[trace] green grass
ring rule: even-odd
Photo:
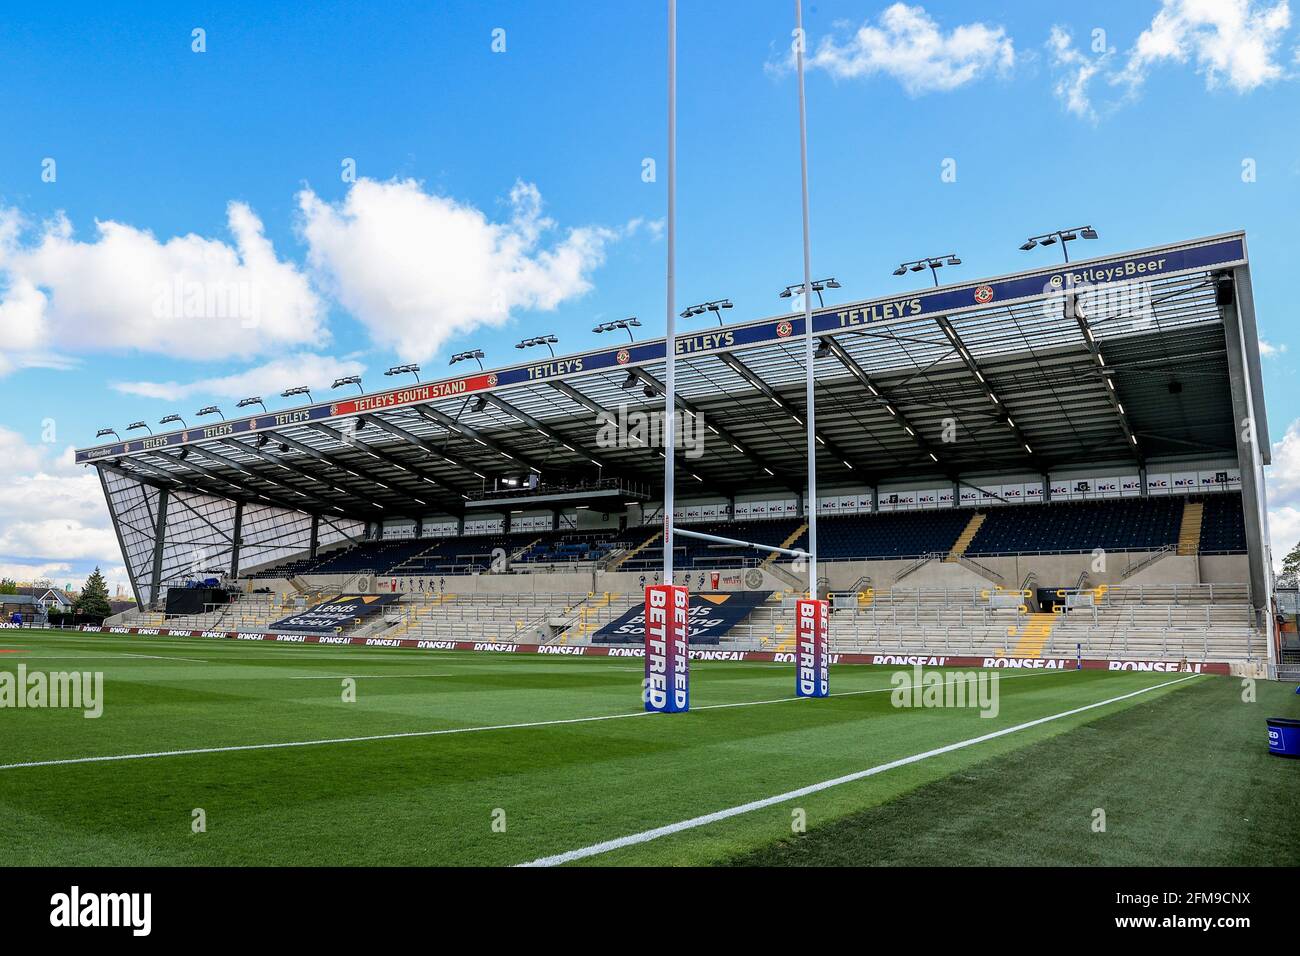
[[[793,701],[790,665],[693,663],[691,714],[640,716],[640,661],[324,647],[23,631],[0,635],[0,669],[104,671],[104,715],[88,721],[77,710],[0,710],[0,859],[9,864],[142,865],[332,864],[499,865],[523,862],[699,816],[1177,679],[1171,674],[1015,671],[1003,674],[999,716],[984,720],[973,710],[892,708],[888,668],[846,666],[832,670],[833,699]],[[1260,683],[1260,704],[1241,703],[1239,680],[1200,677],[743,815],[587,859],[591,865],[842,862],[1021,863],[1297,863],[1296,850],[1282,836],[1295,830],[1300,764],[1264,754],[1263,718],[1300,712],[1288,689]],[[238,746],[258,749],[29,767],[19,763]],[[268,749],[267,744],[487,727],[496,729]],[[1092,835],[1087,814],[1106,807],[1110,832]],[[793,809],[806,813],[809,832],[791,840]],[[342,678],[357,678],[357,702],[342,701]],[[207,833],[190,832],[195,807],[206,812]],[[505,811],[505,833],[492,829],[497,809]],[[564,720],[571,723],[505,728],[500,725]]]
[[[893,865],[1014,865],[1022,863],[1215,866],[1300,865],[1296,824],[1300,819],[1300,763],[1271,756],[1264,745],[1262,716],[1298,712],[1292,685],[1258,684],[1259,703],[1242,703],[1240,681],[1217,679],[1198,683],[1160,700],[1139,703],[1064,735],[1028,746],[918,789],[894,801],[854,814],[794,839],[785,839],[731,861],[739,865],[852,865],[869,862]],[[1104,832],[1092,828],[1098,808],[1105,812]],[[925,821],[925,839],[915,836],[916,821]]]

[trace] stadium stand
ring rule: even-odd
[[[1209,496],[1205,499],[1198,553],[1209,554],[1246,554],[1247,547],[1242,499],[1238,494]]]
[[[824,560],[837,560],[918,557],[927,554],[950,551],[973,513],[968,509],[935,510],[872,515],[838,516],[826,519],[819,525],[819,549]]]
[[[1090,552],[1097,548],[1115,552],[1151,551],[1177,543],[1183,504],[1181,498],[1157,498],[1050,504],[1028,507],[989,509],[987,518],[965,551],[971,557],[1018,554]]]
[[[1100,548],[1113,552],[1154,551],[1179,544],[1184,505],[1182,498],[1165,497],[988,508],[978,511],[967,508],[824,517],[819,525],[822,561],[919,558],[953,551],[973,516],[984,519],[962,553],[968,557],[1084,553]],[[595,565],[617,552],[637,547],[653,529],[634,527],[619,531],[569,531],[390,541],[367,541],[312,561],[300,558],[259,570],[253,578],[287,578],[303,574],[331,574],[370,571],[380,575],[455,575],[487,571],[496,548],[513,555],[510,564],[517,570]],[[1245,552],[1244,520],[1240,494],[1217,494],[1206,499],[1199,551],[1214,554],[1237,554]],[[797,517],[753,521],[731,521],[692,525],[695,530],[777,546],[807,547],[806,523]],[[684,570],[755,566],[765,557],[762,551],[679,537],[675,545],[675,563]],[[626,571],[651,571],[662,565],[662,543],[652,542],[620,565]]]
[[[708,570],[716,568],[754,566],[765,556],[765,552],[734,545],[692,539],[679,536],[674,540],[674,564],[684,569]],[[798,531],[803,521],[797,518],[778,518],[748,522],[717,522],[692,525],[692,530],[724,537],[731,537],[779,547]],[[652,571],[663,565],[663,545],[661,539],[656,541],[622,564],[621,569],[628,571]],[[795,540],[803,541],[802,535]]]
[[[1242,442],[1231,424],[1242,401],[1263,412],[1244,235],[1233,233],[1134,251],[1092,263],[1100,275],[1135,277],[1120,290],[1107,281],[1072,315],[1050,292],[1055,267],[919,292],[901,313],[894,298],[831,305],[815,313],[819,479],[815,498],[806,500],[806,371],[787,341],[794,327],[783,313],[679,339],[678,396],[708,444],[679,460],[672,515],[674,581],[692,589],[779,594],[729,627],[723,645],[786,649],[794,593],[838,591],[830,624],[836,645],[882,652],[964,652],[1032,658],[1087,649],[1095,656],[1151,654],[1163,659],[1259,656],[1274,615],[1263,527],[1268,446]],[[652,443],[608,434],[600,412],[659,414],[668,345],[647,339],[633,349],[604,347],[539,366],[523,363],[243,418],[77,449],[76,460],[98,470],[140,609],[159,608],[202,553],[205,567],[246,588],[275,591],[191,616],[203,628],[261,628],[318,595],[359,590],[401,596],[357,629],[368,634],[583,642],[664,573],[662,454]],[[817,582],[777,549],[808,547],[809,507],[818,521]],[[748,542],[748,547],[690,537],[690,531]]]
[[[584,565],[597,565],[618,551],[632,547],[646,536],[644,529],[634,528],[623,531],[578,531],[554,533],[541,536],[535,543],[513,560],[512,564],[542,567],[574,567]]]
[[[1038,657],[1134,658],[1205,660],[1250,660],[1264,653],[1263,637],[1251,627],[1250,609],[1242,586],[1205,585],[1101,590],[1095,603],[1063,614],[1033,614],[1023,606],[995,607],[987,590],[939,589],[898,589],[838,596],[829,622],[833,650],[878,654],[927,652],[956,655]],[[790,628],[792,595],[785,594],[760,607],[723,637],[723,646],[736,649],[789,650],[793,644]]]

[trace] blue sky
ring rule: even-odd
[[[66,463],[67,446],[91,444],[96,428],[195,409],[345,371],[359,371],[372,389],[396,360],[418,360],[433,374],[457,348],[483,347],[493,365],[514,361],[520,336],[554,331],[566,352],[594,345],[593,322],[636,314],[653,331],[663,318],[664,3],[491,3],[141,4],[119,13],[85,2],[10,10],[0,25],[0,289],[0,465],[10,501],[0,500],[0,571],[77,581],[89,565],[121,566],[95,482]],[[1280,462],[1272,474],[1275,548],[1290,547],[1300,531],[1300,441],[1287,435],[1300,410],[1292,383],[1299,346],[1285,285],[1300,194],[1299,31],[1285,2],[1123,2],[1079,4],[825,1],[807,5],[814,272],[839,276],[850,299],[897,291],[915,280],[889,274],[899,260],[956,251],[968,279],[1027,267],[1054,253],[1016,249],[1027,234],[1092,222],[1102,235],[1076,254],[1099,254],[1244,227],[1248,231],[1262,335],[1273,351],[1264,366],[1270,420]],[[740,320],[776,311],[775,291],[800,275],[796,83],[786,64],[794,13],[786,0],[682,3],[679,15],[679,293],[683,302],[730,295]],[[176,317],[163,329],[151,309],[158,283],[176,278],[256,287],[258,317]],[[660,163],[656,182],[642,180],[645,159]],[[940,178],[947,159],[956,160],[956,181]],[[345,160],[355,161],[356,183],[342,179]],[[205,52],[192,50],[194,29],[204,30]],[[492,50],[496,29],[504,30],[505,52]]]

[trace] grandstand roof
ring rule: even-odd
[[[1216,304],[1216,283],[1235,279],[1258,425],[1266,435],[1244,233],[1229,234],[984,279],[815,309],[819,484],[824,486],[1032,471],[1040,474],[1079,464],[1237,456],[1223,309]],[[77,461],[128,474],[139,481],[319,513],[365,518],[462,512],[502,478],[538,473],[546,483],[620,479],[658,494],[662,453],[646,447],[601,447],[596,413],[661,410],[665,346],[662,338],[489,370],[79,450]],[[679,454],[678,496],[802,488],[805,481],[803,318],[801,314],[685,331],[677,338],[677,392],[682,410],[703,416],[703,455]]]

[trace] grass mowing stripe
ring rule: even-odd
[[[1300,866],[1300,841],[1296,841],[1295,821],[1300,820],[1300,762],[1283,760],[1269,753],[1261,732],[1267,715],[1300,717],[1300,699],[1289,685],[1257,681],[1258,702],[1242,700],[1240,684],[1229,679],[1203,681],[1105,713],[1067,731],[931,780],[906,793],[836,818],[825,818],[803,833],[784,833],[772,842],[710,861],[734,867],[893,865],[897,867],[1120,866]]]
[[[125,754],[19,762],[0,765],[0,771],[16,769],[136,760],[208,754],[322,746],[334,744],[442,736],[466,733],[533,728],[604,721],[653,715],[648,710],[615,714],[493,725],[319,739],[255,744],[235,745]],[[762,700],[734,702],[696,706],[693,711],[714,710],[804,701],[812,698],[786,697]],[[894,691],[893,686],[835,693],[831,697],[845,697]],[[1074,673],[1069,671],[1043,671],[1002,678],[1041,676],[1051,673]]]
[[[937,756],[959,750],[1037,726],[1133,698],[1151,691],[1181,684],[1194,679],[1198,674],[1144,688],[1122,695],[1030,721],[892,761],[859,771],[776,795],[682,821],[520,864],[527,867],[542,867],[560,865],[643,843],[771,806],[847,783],[859,780]]]

